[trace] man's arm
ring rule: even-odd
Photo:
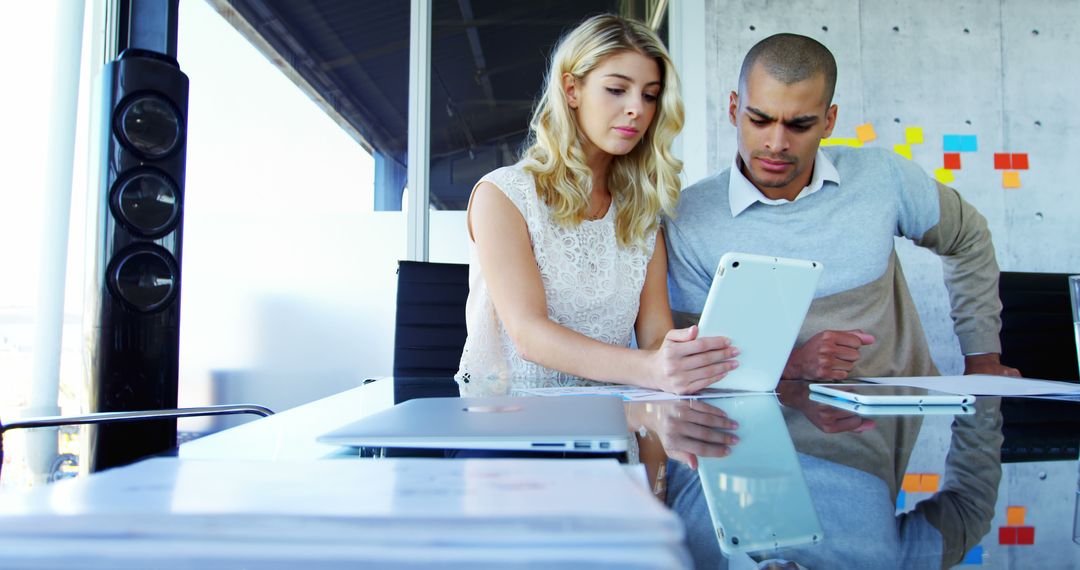
[[[955,190],[936,183],[940,213],[939,222],[913,241],[917,244],[932,250],[942,258],[945,283],[949,293],[955,330],[965,357],[965,373],[1019,376],[1019,372],[1000,363],[1001,346],[999,337],[1001,304],[998,292],[999,271],[989,230],[985,218]]]

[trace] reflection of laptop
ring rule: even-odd
[[[739,552],[752,552],[820,542],[823,534],[797,455],[776,397],[771,394],[750,394],[738,396],[701,400],[722,410],[741,425],[737,431],[740,441],[731,447],[731,454],[725,457],[698,457],[698,473],[721,550],[729,555]]]
[[[627,450],[629,437],[622,399],[608,396],[557,397],[541,397],[425,398],[413,399],[320,436],[319,442],[356,447],[387,447],[410,448],[580,452],[622,452]]]

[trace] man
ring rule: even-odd
[[[921,376],[938,374],[894,248],[893,235],[901,235],[937,253],[943,260],[955,329],[965,356],[965,372],[1019,376],[1017,371],[1000,363],[1000,301],[997,293],[998,269],[985,219],[954,190],[936,183],[915,164],[883,149],[819,148],[821,139],[831,136],[838,112],[832,100],[836,79],[836,61],[826,47],[809,37],[780,33],[761,41],[748,52],[740,72],[738,91],[730,94],[729,118],[737,129],[738,151],[731,168],[684,189],[676,218],[665,220],[669,265],[669,285],[676,326],[685,327],[699,318],[719,259],[727,250],[817,260],[825,267],[815,298],[782,377],[837,380],[853,376]]]

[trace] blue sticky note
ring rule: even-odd
[[[977,137],[974,135],[943,135],[943,152],[977,152]]]
[[[896,503],[896,507],[897,511],[902,511],[905,506],[906,492],[902,490],[898,492]]]
[[[968,552],[964,559],[960,563],[960,565],[982,565],[983,561],[983,547],[979,545]]]

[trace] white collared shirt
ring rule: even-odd
[[[760,202],[767,205],[779,205],[793,202],[786,199],[771,199],[766,196],[749,180],[742,173],[740,167],[740,157],[737,152],[731,167],[728,192],[732,217],[736,217],[755,202]],[[821,189],[827,180],[839,184],[840,176],[834,165],[819,148],[816,154],[813,174],[809,184],[795,197],[796,201],[812,194]]]

